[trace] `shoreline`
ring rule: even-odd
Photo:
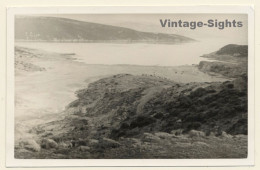
[[[100,156],[96,151],[104,142],[125,149],[128,138],[123,138],[117,141],[109,138],[97,139],[89,134],[95,132],[94,127],[98,128],[100,124],[109,127],[109,115],[115,112],[108,110],[109,114],[99,117],[99,114],[85,115],[84,106],[78,109],[73,107],[77,104],[79,93],[89,92],[88,98],[94,103],[94,99],[103,93],[106,97],[105,91],[105,86],[112,90],[107,96],[112,95],[110,100],[114,100],[120,103],[114,96],[113,89],[119,92],[119,96],[124,97],[124,89],[133,89],[126,92],[133,95],[143,94],[141,96],[139,111],[142,112],[146,103],[150,100],[157,103],[155,96],[159,93],[163,96],[171,93],[177,95],[183,91],[199,88],[205,88],[211,85],[220,86],[221,83],[229,79],[208,74],[200,71],[198,67],[193,65],[179,66],[149,66],[127,65],[99,65],[87,64],[75,60],[73,55],[45,52],[46,51],[24,48],[20,48],[20,52],[16,54],[24,63],[29,63],[33,65],[33,69],[28,68],[15,76],[16,85],[15,132],[15,158],[30,158],[42,159],[52,157],[57,157],[64,159],[68,157],[79,158],[99,158]],[[186,157],[185,155],[168,153],[166,148],[176,149],[183,146],[174,144],[186,142],[192,150],[198,148],[197,144],[190,143],[191,138],[190,134],[182,134],[176,137],[175,134],[158,131],[157,133],[144,133],[144,139],[129,138],[130,140],[147,141],[145,134],[157,140],[150,142],[155,150],[160,142],[156,139],[163,135],[162,141],[170,143],[170,146],[162,145],[168,156],[172,158]],[[215,139],[220,142],[224,142],[231,147],[236,141],[237,136],[224,133],[219,137],[212,135],[196,139],[196,143],[200,145],[207,146],[211,151],[215,151]],[[99,142],[91,146],[86,145],[67,148],[70,144],[67,135],[74,136],[80,142],[82,138],[90,138],[88,142],[92,140]],[[41,146],[43,141],[47,142],[51,142],[56,146],[53,148],[45,148]],[[235,143],[236,147],[244,146],[247,141],[247,135],[242,135],[243,143]],[[247,152],[233,151],[228,157],[238,153],[245,157]],[[92,153],[85,156],[82,154],[86,148]],[[148,150],[141,153],[147,158],[153,158],[144,154],[153,150]],[[54,141],[55,135],[61,140],[66,142]],[[117,158],[115,155],[110,156],[106,154],[105,158]],[[119,83],[123,91],[120,92],[120,88],[116,88]],[[144,91],[139,92],[137,91],[143,88],[148,88]],[[179,88],[175,91],[172,89],[175,85]],[[83,136],[78,137],[77,133],[83,133]],[[141,144],[140,148],[146,148],[146,145]],[[104,106],[105,110],[111,104],[109,101],[108,106]],[[69,155],[63,153],[64,150],[68,151]],[[129,101],[126,94],[126,99],[121,102]],[[131,101],[128,109],[132,108]],[[90,102],[89,108],[94,107]],[[57,155],[55,150],[62,153]],[[205,155],[210,156],[206,150]],[[169,91],[164,94],[164,90]],[[110,150],[114,154],[114,149]],[[140,100],[133,97],[136,101]],[[37,69],[39,67],[45,70]],[[175,96],[177,100],[180,97]],[[194,154],[195,157],[200,155]]]
[[[204,54],[218,49],[220,45],[212,45],[212,47],[208,49],[198,50],[206,43],[192,43],[185,45],[176,45],[138,44],[129,45],[123,44],[113,44],[105,43],[99,44],[91,43],[87,44],[81,43],[78,44],[70,43],[65,44],[61,43],[16,43],[15,45],[22,47],[32,48],[36,48],[44,51],[48,50],[49,52],[60,53],[75,53],[74,57],[78,58],[78,61],[83,62],[89,64],[102,64],[111,65],[126,64],[148,66],[174,66],[198,64],[201,60],[205,61],[206,59],[199,57]]]
[[[16,99],[15,114],[15,122],[25,124],[29,129],[34,126],[49,121],[53,119],[57,119],[64,110],[68,104],[76,99],[75,92],[81,89],[88,87],[88,84],[98,80],[102,78],[117,74],[126,74],[155,76],[166,78],[172,81],[183,83],[196,82],[201,82],[224,81],[228,79],[211,76],[198,70],[197,66],[150,66],[128,65],[96,65],[83,63],[76,60],[74,56],[48,52],[41,50],[17,47],[15,47],[23,51],[18,52],[16,55],[21,55],[20,60],[45,69],[41,71],[37,70],[31,70],[27,71],[23,70],[16,70],[15,80],[16,84],[15,89]]]

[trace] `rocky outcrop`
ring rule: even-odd
[[[236,78],[240,77],[243,74],[247,74],[247,66],[246,68],[245,64],[237,63],[228,63],[213,61],[214,62],[205,61],[201,61],[198,66],[198,67],[200,71],[216,76],[214,75],[219,75],[224,76],[230,78]]]
[[[208,73],[212,75],[221,75],[230,78],[236,78],[243,74],[247,74],[247,70],[248,66],[247,67],[248,55],[248,46],[246,45],[240,45],[230,44],[223,47],[217,51],[212,53],[203,55],[202,57],[215,60],[216,61],[201,61],[198,66],[199,70],[203,72]]]

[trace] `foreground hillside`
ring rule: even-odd
[[[101,79],[93,83],[89,84],[88,88],[77,91],[77,95],[78,99],[68,105],[63,117],[59,119],[33,128],[30,133],[38,136],[33,139],[25,141],[21,141],[17,147],[15,155],[16,158],[243,158],[247,156],[247,75],[242,75],[234,81],[229,81],[222,83],[176,83],[167,79],[147,75],[139,76],[135,76],[127,74],[119,74],[113,76]]]
[[[22,16],[15,18],[15,39],[21,41],[46,41],[69,42],[122,42],[129,43],[134,42],[157,43],[175,43],[190,42],[195,40],[190,38],[174,34],[154,33],[136,31],[136,30],[126,28],[107,25],[87,22],[79,21],[70,19],[50,17],[31,17],[27,16],[21,17]]]

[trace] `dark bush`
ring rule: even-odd
[[[191,122],[187,123],[185,128],[184,131],[185,133],[191,130],[197,130],[201,127],[201,123],[197,122]]]
[[[207,93],[215,93],[217,91],[213,89],[209,89],[208,91],[207,89]]]
[[[157,121],[156,120],[156,119],[153,118],[149,116],[145,116],[141,115],[137,117],[135,117],[137,118],[133,120],[130,125],[131,128],[142,127],[149,125]]]
[[[85,141],[81,141],[81,140],[77,142],[77,145],[80,146],[87,146],[87,142]]]
[[[233,126],[227,130],[227,132],[234,135],[237,134],[243,134],[247,135],[248,134],[248,130],[247,126],[248,128],[248,123],[246,118],[238,120],[235,124],[231,125]]]
[[[135,136],[140,134],[140,129],[139,128],[136,128],[132,129],[126,132],[125,136],[128,137],[130,137]]]
[[[227,87],[230,88],[234,88],[234,84],[227,84]]]
[[[155,114],[154,118],[159,119],[163,117],[165,115],[163,113],[159,112],[160,113],[156,113],[156,116]]]
[[[179,98],[180,104],[180,106],[185,107],[190,107],[192,103],[192,100],[187,96],[183,96]]]
[[[128,129],[130,127],[128,123],[123,122],[120,127],[120,129]]]
[[[198,88],[198,89],[191,93],[190,96],[193,97],[200,97],[206,94],[208,92],[203,88]]]

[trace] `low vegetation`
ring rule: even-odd
[[[78,99],[71,103],[67,108],[67,116],[60,120],[47,123],[34,128],[31,132],[39,137],[36,141],[42,146],[40,151],[25,151],[22,147],[16,151],[16,158],[134,158],[236,158],[247,157],[247,76],[245,75],[233,81],[229,81],[222,83],[192,83],[184,84],[176,83],[166,79],[150,76],[136,76],[125,74],[121,74],[99,80],[89,85],[88,89],[82,89],[77,92]]]

